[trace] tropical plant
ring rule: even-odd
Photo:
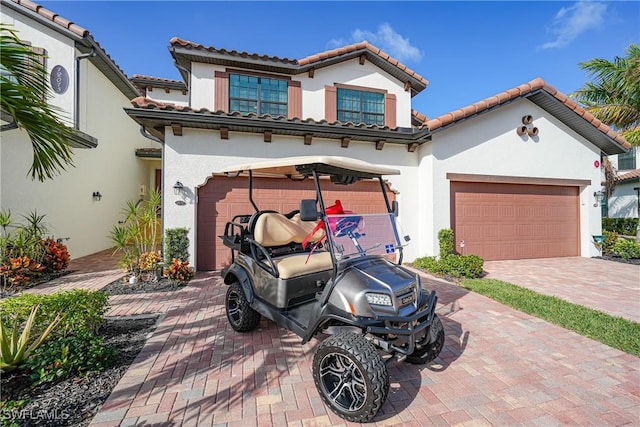
[[[41,240],[41,244],[44,248],[44,254],[42,262],[45,273],[52,273],[64,270],[68,267],[70,261],[70,257],[67,246],[50,238],[47,239]]]
[[[189,266],[189,261],[182,261],[176,258],[173,258],[170,265],[164,270],[164,274],[171,280],[178,283],[185,283],[192,279],[195,273]]]
[[[51,332],[58,324],[62,320],[59,315],[53,320],[36,340],[29,344],[30,336],[31,332],[39,305],[33,308],[23,328],[22,332],[18,337],[19,323],[15,320],[12,329],[6,328],[0,317],[0,370],[6,373],[12,371],[29,356],[31,352],[41,345]]]
[[[640,146],[640,47],[635,43],[631,43],[626,50],[626,55],[622,57],[615,56],[613,61],[598,58],[578,64],[582,69],[588,71],[594,78],[594,82],[588,82],[580,89],[570,95],[584,105],[589,112],[606,124],[613,127],[630,143],[636,146]]]
[[[0,61],[2,73],[0,73],[0,107],[3,115],[8,115],[18,127],[26,131],[31,141],[33,152],[33,160],[29,172],[32,178],[42,181],[52,178],[68,166],[73,166],[72,153],[69,143],[75,131],[64,124],[60,116],[60,110],[48,102],[52,97],[52,92],[48,84],[47,72],[43,64],[43,54],[38,52],[19,38],[18,32],[8,24],[0,24]]]
[[[153,189],[150,193],[148,200],[128,201],[122,211],[124,218],[123,224],[114,226],[110,234],[110,238],[115,248],[115,253],[121,252],[121,266],[127,271],[139,276],[141,272],[140,267],[140,256],[146,253],[159,252],[160,221],[158,219],[158,214],[161,204],[161,197],[159,191]]]

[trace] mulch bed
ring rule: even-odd
[[[142,348],[150,335],[155,329],[158,315],[141,317],[110,318],[100,327],[98,334],[104,337],[106,343],[116,348],[118,356],[113,366],[101,372],[90,372],[85,376],[68,379],[54,384],[48,383],[30,389],[28,375],[19,369],[0,378],[1,399],[17,400],[28,399],[29,403],[14,411],[0,410],[0,424],[5,425],[32,426],[87,426],[93,418]]]
[[[172,281],[165,277],[155,282],[151,281],[140,281],[134,284],[129,284],[125,278],[112,282],[101,289],[111,295],[138,294],[143,293],[166,292],[171,292],[180,290],[184,288],[186,284]]]

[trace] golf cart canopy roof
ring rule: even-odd
[[[312,175],[312,170],[321,175],[337,175],[352,176],[359,179],[370,178],[376,178],[385,175],[400,175],[400,170],[376,165],[359,160],[336,156],[299,156],[261,161],[226,167],[218,172],[232,175],[238,175],[244,172],[252,171],[254,175],[283,176],[291,178],[300,178]]]

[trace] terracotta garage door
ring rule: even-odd
[[[197,223],[197,250],[196,269],[201,270],[215,270],[228,266],[231,260],[230,250],[224,246],[219,238],[224,232],[225,224],[237,215],[255,212],[248,199],[248,178],[213,177],[198,192]],[[300,200],[316,198],[313,181],[295,182],[286,179],[268,178],[254,178],[253,199],[261,210],[274,210],[285,214],[298,209]],[[385,207],[379,181],[366,181],[347,186],[332,184],[328,181],[322,183],[323,195],[326,204],[331,205],[336,199],[340,199],[345,209],[361,213],[370,213],[381,212]],[[389,201],[395,200],[394,194],[388,190]]]
[[[489,183],[465,182],[451,182],[452,223],[455,234],[456,251],[466,254],[478,254],[486,260],[498,260],[574,256],[579,255],[579,206],[578,187],[563,186]],[[464,248],[459,247],[464,240]]]

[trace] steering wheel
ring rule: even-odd
[[[335,237],[347,236],[353,232],[359,225],[362,218],[361,216],[347,216],[349,217],[344,217],[338,220],[334,228],[334,233]]]

